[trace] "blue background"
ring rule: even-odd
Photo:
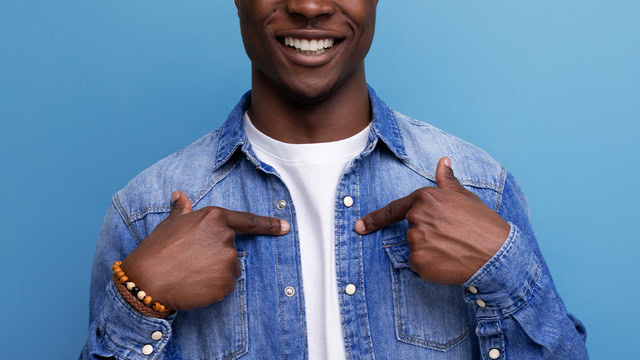
[[[4,279],[0,301],[0,359],[75,359],[87,337],[90,270],[98,232],[112,194],[145,168],[220,125],[241,94],[250,87],[249,64],[242,47],[234,5],[231,0],[152,1],[0,0],[0,182],[1,190],[0,262]],[[638,119],[640,99],[640,2],[634,0],[496,1],[380,1],[376,40],[367,61],[368,80],[387,103],[401,112],[430,123],[483,148],[512,170],[527,194],[538,239],[568,309],[586,323],[591,358],[625,359],[635,356],[640,325],[635,302],[640,296],[637,278],[639,179]]]

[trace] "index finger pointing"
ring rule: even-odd
[[[290,225],[287,221],[276,218],[260,216],[252,213],[227,210],[225,217],[227,226],[236,232],[244,234],[267,235],[282,235],[288,233],[290,229]]]
[[[367,234],[387,226],[396,222],[404,220],[406,216],[413,204],[413,198],[411,194],[409,196],[392,201],[384,207],[368,214],[356,222],[355,229],[359,234]]]

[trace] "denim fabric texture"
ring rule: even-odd
[[[407,117],[388,108],[369,87],[373,119],[367,147],[346,167],[335,193],[335,252],[343,337],[347,359],[493,359],[497,353],[499,359],[587,359],[586,330],[577,318],[568,313],[556,289],[532,229],[526,197],[511,174],[485,152],[428,124]],[[250,92],[245,94],[221,127],[146,169],[115,195],[105,217],[97,244],[91,283],[89,336],[79,359],[295,359],[307,359],[304,297],[295,206],[279,174],[269,165],[257,159],[244,133],[241,120],[250,103]],[[202,308],[175,313],[166,320],[142,316],[120,297],[111,280],[111,263],[125,258],[171,211],[171,192],[182,189],[190,199],[194,209],[215,206],[285,219],[293,225],[289,234],[278,237],[238,235],[235,241],[243,268],[235,291],[221,301]],[[361,237],[353,230],[355,222],[364,215],[425,186],[435,186],[435,167],[441,156],[449,156],[457,179],[510,224],[510,234],[499,252],[462,286],[444,285],[423,281],[408,267],[407,220]],[[349,295],[343,290],[349,283],[357,286],[355,294]],[[348,208],[342,203],[345,196],[353,197],[354,205]],[[141,348],[149,343],[154,351],[144,356]],[[294,287],[294,296],[285,296],[285,287]],[[160,330],[162,339],[152,341],[151,334]],[[275,205],[281,198],[288,204],[282,210]],[[470,285],[478,289],[477,295],[469,291]],[[477,300],[485,301],[486,307],[478,306]]]

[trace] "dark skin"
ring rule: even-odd
[[[373,41],[377,0],[236,0],[245,49],[252,62],[252,100],[249,112],[253,124],[262,132],[275,139],[290,143],[309,143],[334,141],[350,137],[365,128],[372,121],[363,61]],[[278,236],[288,233],[290,226],[286,221],[217,207],[207,207],[194,212],[186,195],[178,191],[172,195],[173,208],[169,217],[159,224],[123,262],[121,267],[134,282],[157,300],[175,311],[198,308],[220,300],[233,291],[240,271],[234,240],[237,233]],[[501,247],[509,233],[509,225],[472,193],[463,188],[453,174],[449,158],[441,158],[436,173],[437,186],[418,189],[411,194],[367,215],[355,224],[354,231],[364,236],[395,222],[407,219],[410,225],[407,238],[410,248],[410,265],[423,280],[460,285],[484,265]],[[323,55],[301,55],[284,45],[283,39],[288,36],[305,39],[334,39],[336,44]]]

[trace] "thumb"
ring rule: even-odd
[[[439,161],[436,168],[436,181],[439,188],[461,191],[465,190],[455,176],[452,168],[451,167],[451,162],[450,158],[446,157],[442,157]]]
[[[171,194],[172,208],[170,215],[170,217],[174,217],[192,212],[192,207],[191,202],[186,194],[181,191],[176,191]]]

